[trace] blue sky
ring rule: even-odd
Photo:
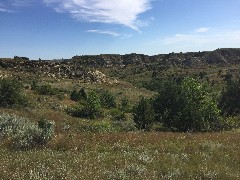
[[[0,57],[26,56],[35,59],[41,58],[46,59],[70,58],[75,55],[106,54],[113,54],[142,53],[150,55],[173,52],[183,52],[213,50],[219,48],[240,48],[240,0],[151,0],[0,0]]]

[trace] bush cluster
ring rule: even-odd
[[[74,101],[78,101],[78,105],[71,107],[68,108],[67,111],[70,114],[77,117],[94,119],[95,118],[102,116],[102,108],[108,108],[113,109],[111,108],[116,108],[116,101],[115,97],[110,91],[102,89],[93,91],[91,91],[87,94],[83,88],[80,91],[74,90],[70,93],[70,99]],[[123,116],[119,117],[115,117],[118,118],[123,118]]]
[[[102,108],[104,108],[116,123],[127,119],[125,113],[132,113],[135,124],[138,129],[145,130],[151,130],[153,124],[157,124],[156,129],[167,129],[173,131],[189,131],[200,132],[226,130],[240,127],[239,114],[240,116],[240,80],[233,81],[232,79],[228,79],[226,86],[221,93],[219,99],[213,96],[209,86],[194,79],[189,77],[180,77],[176,79],[165,81],[158,79],[154,79],[147,84],[147,88],[158,92],[158,94],[150,100],[142,97],[137,104],[132,108],[127,98],[122,98],[119,107],[116,103],[116,97],[108,90],[102,89],[93,91],[86,93],[84,89],[77,90],[73,90],[70,95],[70,100],[78,101],[78,105],[72,107],[67,109],[68,113],[77,117],[94,119],[102,116],[103,113]],[[54,127],[52,123],[45,120],[39,121],[37,125],[29,122],[25,119],[10,115],[2,114],[0,118],[0,137],[11,137],[12,142],[14,147],[18,149],[25,149],[36,146],[45,144],[52,138]],[[27,101],[25,97],[22,93],[24,87],[22,83],[14,79],[0,79],[0,107],[13,107],[27,105]],[[49,85],[39,85],[33,80],[31,88],[39,94],[44,95],[54,95],[59,94],[59,90]],[[204,76],[205,73],[200,73]],[[107,108],[111,110],[107,111]]]
[[[150,126],[153,121],[164,124],[163,126],[174,131],[215,131],[223,129],[225,123],[220,115],[220,111],[217,106],[217,102],[215,98],[213,98],[206,85],[199,83],[192,78],[184,78],[181,82],[169,81],[163,84],[158,90],[158,95],[149,102],[143,98],[139,102],[134,109],[134,120],[136,124],[139,129],[146,129]]]
[[[199,83],[195,80],[191,78],[185,78],[179,85],[173,82],[166,84],[159,92],[159,94],[154,101],[153,104],[156,115],[156,120],[162,122],[166,127],[182,131],[186,131],[190,130],[197,131],[204,131],[219,130],[221,125],[220,111],[217,107],[217,103],[213,97],[210,94],[207,89],[204,85]]]

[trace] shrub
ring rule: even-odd
[[[31,89],[33,90],[37,90],[39,86],[38,85],[37,80],[33,80],[31,84]]]
[[[102,106],[108,108],[115,108],[116,106],[115,97],[109,90],[105,90],[101,89],[102,90],[98,90],[97,93],[99,94],[100,100]]]
[[[72,115],[77,117],[88,118],[93,119],[100,116],[102,114],[101,111],[101,106],[100,99],[97,93],[92,91],[93,92],[90,92],[86,101],[82,102],[82,105],[80,102],[78,105],[67,109],[67,112]]]
[[[154,111],[151,104],[149,100],[148,100],[143,97],[142,97],[140,101],[138,103],[134,108],[133,113],[133,119],[136,124],[136,127],[141,130],[148,130],[152,123],[154,119]]]
[[[223,76],[224,77],[224,81],[229,82],[231,82],[233,77],[233,75],[232,74],[228,72],[228,73]]]
[[[208,74],[204,71],[199,73],[199,78],[202,79]]]
[[[131,112],[132,111],[132,107],[129,101],[126,97],[124,97],[121,99],[120,108],[119,109],[124,112]]]
[[[11,143],[12,148],[17,149],[29,149],[38,146],[44,145],[48,142],[50,141],[53,136],[54,132],[54,123],[46,120],[39,121],[38,125],[31,123],[29,120],[12,115],[5,114],[1,114],[0,117],[0,137],[5,138],[9,138]]]
[[[215,100],[210,94],[207,89],[204,85],[199,83],[195,80],[191,78],[184,78],[180,84],[173,82],[167,82],[159,92],[159,95],[155,98],[153,103],[156,116],[156,121],[161,123],[168,128],[179,131],[186,131],[190,130],[197,131],[204,131],[221,130],[221,124],[220,111],[217,107],[217,104]]]
[[[4,107],[15,106],[25,106],[27,105],[27,101],[26,97],[22,94],[23,88],[23,84],[18,81],[14,79],[1,79],[0,82],[0,106]]]
[[[100,98],[97,93],[96,93],[92,91],[92,92],[89,93],[86,103],[85,108],[84,107],[87,117],[94,118],[100,115],[100,111],[101,105]]]
[[[61,92],[57,94],[57,98],[61,101],[64,100],[65,96],[64,92]]]
[[[158,78],[154,79],[151,79],[150,81],[143,83],[142,87],[146,88],[147,89],[152,91],[156,91],[161,88],[162,84],[162,80]]]
[[[41,137],[39,141],[38,140],[38,144],[45,144],[50,140],[51,140],[52,137],[54,133],[54,122],[49,121],[45,119],[40,119],[42,120],[38,121],[38,129],[42,130],[41,131]]]
[[[83,88],[81,88],[77,93],[77,91],[75,88],[70,94],[70,99],[74,101],[86,100],[87,98],[87,94]]]
[[[125,121],[126,119],[125,113],[122,111],[118,109],[112,109],[110,113],[112,117],[113,120],[118,121]]]
[[[222,114],[229,115],[233,115],[240,114],[240,82],[239,80],[237,81],[232,81],[228,83],[226,89],[222,91],[219,103],[218,105],[222,112]]]
[[[223,122],[222,125],[224,130],[230,130],[240,128],[240,118],[239,116],[235,116],[233,117],[225,117]]]
[[[52,86],[48,84],[49,85],[46,85],[38,86],[36,90],[38,94],[43,95],[55,95],[59,92],[58,91],[56,88],[52,88]]]
[[[50,84],[40,85],[38,84],[37,80],[33,80],[31,84],[31,89],[35,91],[40,95],[54,95],[59,94],[59,89],[55,88],[53,88]]]

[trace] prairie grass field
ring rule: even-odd
[[[193,133],[149,132],[98,133],[79,133],[75,134],[67,133],[56,134],[54,138],[46,146],[24,151],[16,151],[9,149],[7,140],[1,142],[0,151],[0,175],[1,179],[96,179],[240,179],[240,131],[230,131],[228,132],[206,133]]]

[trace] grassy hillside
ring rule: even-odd
[[[171,132],[158,123],[154,124],[147,132],[137,130],[133,118],[132,108],[139,101],[140,97],[153,98],[158,92],[149,89],[147,85],[152,82],[156,82],[190,76],[209,85],[215,94],[219,95],[221,90],[226,87],[228,79],[235,80],[240,76],[239,65],[209,65],[189,67],[181,66],[159,66],[155,69],[137,65],[130,65],[123,68],[112,67],[108,68],[98,68],[110,79],[116,79],[116,83],[88,81],[80,78],[58,78],[2,68],[0,74],[2,78],[16,79],[23,84],[23,92],[28,102],[27,106],[12,106],[0,107],[0,115],[7,114],[25,118],[35,125],[45,119],[55,124],[55,132],[51,139],[43,145],[38,144],[31,148],[19,149],[14,148],[14,138],[2,136],[2,129],[0,129],[0,179],[236,179],[240,178],[239,129],[229,131],[201,133],[190,133]],[[107,92],[115,98],[116,106],[111,108],[102,106],[99,111],[100,115],[93,119],[85,117],[76,117],[69,113],[69,108],[85,106],[85,100],[75,101],[71,99],[71,94],[74,90],[78,91],[82,89],[88,94],[92,92]],[[129,104],[129,110],[123,110],[122,103],[126,99]],[[239,121],[239,117],[235,115],[234,120]],[[33,89],[36,84],[37,88]]]

